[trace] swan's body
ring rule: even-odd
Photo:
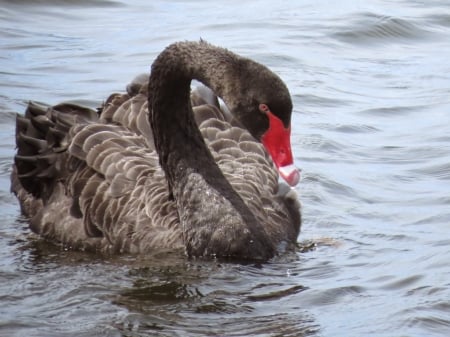
[[[271,119],[282,122],[288,133],[292,106],[288,92],[281,80],[261,65],[205,43],[177,43],[167,48],[153,64],[149,84],[136,81],[128,88],[128,94],[113,94],[98,112],[70,104],[63,104],[47,108],[30,103],[24,118],[18,115],[16,136],[18,149],[12,176],[12,189],[19,199],[23,212],[29,217],[32,230],[48,239],[76,249],[146,253],[162,250],[185,250],[189,256],[215,256],[260,259],[270,258],[281,248],[294,245],[300,229],[299,203],[293,190],[281,192],[278,183],[278,174],[265,148],[256,138],[267,142]],[[233,116],[225,115],[218,107],[215,96],[196,95],[190,100],[190,81],[197,78],[224,99]],[[291,170],[284,151],[278,168],[288,167],[288,173],[281,173],[294,185],[298,180],[298,172]],[[267,106],[285,112],[274,116]],[[269,89],[263,87],[263,81],[268,81]],[[250,109],[256,104],[256,113]]]

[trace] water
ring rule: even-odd
[[[258,1],[119,1],[0,1],[0,162],[0,336],[450,336],[450,163],[450,4],[446,0],[422,1]],[[294,100],[293,143],[297,164],[303,168],[303,179],[297,188],[303,204],[304,223],[299,243],[315,242],[315,248],[280,257],[263,265],[226,264],[215,261],[187,260],[178,256],[102,256],[62,250],[31,235],[14,197],[9,193],[9,177],[14,149],[14,113],[23,111],[29,99],[52,104],[68,100],[96,107],[113,91],[121,91],[134,75],[147,71],[154,58],[169,42],[201,38],[267,64],[286,81]]]

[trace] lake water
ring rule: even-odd
[[[55,1],[0,1],[0,304],[0,336],[378,336],[450,336],[450,2],[445,0],[401,1],[210,1],[196,0],[174,1]],[[52,104],[69,100],[96,108],[112,91],[122,91],[135,75],[148,71],[153,58],[167,45],[178,40],[197,40],[201,38],[266,64],[285,80],[294,100],[293,144],[297,166],[302,167],[302,181],[296,188],[303,204],[304,223],[298,242],[304,245],[314,243],[314,248],[279,257],[263,265],[246,265],[187,259],[177,256],[141,257],[125,255],[109,257],[63,250],[32,236],[9,189],[9,175],[14,153],[15,112],[23,112],[29,99]]]

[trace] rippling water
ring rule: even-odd
[[[446,0],[422,1],[266,1],[132,1],[30,1],[0,1],[0,195],[0,336],[450,336],[450,4]],[[168,256],[139,257],[129,256],[106,257],[62,250],[31,235],[9,190],[9,176],[14,150],[14,112],[22,112],[29,99],[53,104],[70,100],[96,108],[112,91],[120,91],[137,74],[148,71],[151,61],[164,46],[176,40],[201,38],[265,63],[285,80],[294,98],[293,143],[297,164],[303,168],[303,179],[297,190],[303,202],[304,222],[299,243],[315,242],[315,248],[290,254],[261,265],[238,265]]]

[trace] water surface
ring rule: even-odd
[[[446,0],[422,1],[287,1],[280,3],[269,1],[133,1],[2,1],[0,8],[0,208],[2,219],[0,230],[0,336],[450,336],[450,163],[450,4]],[[9,189],[9,175],[14,153],[14,113],[23,112],[29,99],[52,104],[67,100],[96,108],[112,91],[121,91],[136,74],[147,72],[153,59],[169,42],[201,38],[268,65],[286,81],[294,100],[293,144],[297,165],[303,169],[303,180],[296,188],[303,204],[303,227],[299,243],[315,242],[315,249],[296,252],[261,265],[228,264],[217,261],[190,260],[177,256],[104,256],[63,250],[32,236]]]

